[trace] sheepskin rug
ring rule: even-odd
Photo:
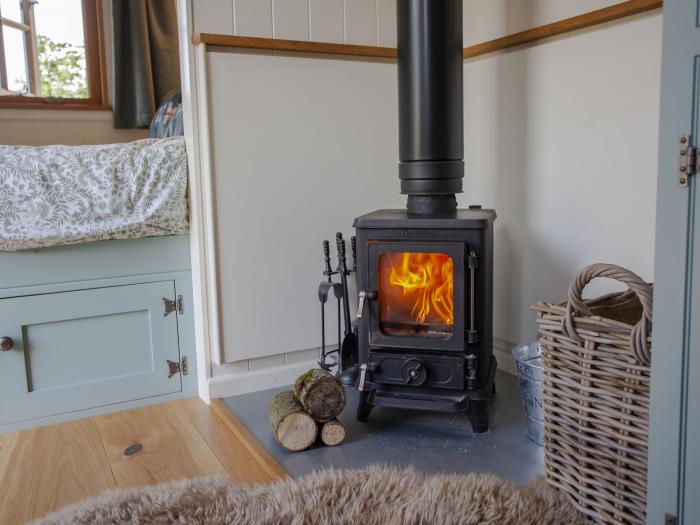
[[[37,521],[35,525],[72,524],[163,524],[167,523],[256,525],[275,524],[361,524],[378,525],[409,524],[582,525],[586,522],[557,492],[540,479],[521,487],[489,475],[478,474],[460,475],[425,475],[412,470],[375,467],[359,470],[322,470],[297,479],[288,478],[269,485],[248,486],[217,478],[201,478],[142,488],[114,491],[77,503]]]

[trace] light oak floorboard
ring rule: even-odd
[[[209,407],[196,397],[183,400],[0,436],[0,525],[19,525],[74,502],[110,489],[155,484],[177,479],[213,475],[229,477],[236,482],[250,484],[271,482],[288,475],[278,462],[257,442],[219,400]],[[135,443],[142,445],[142,450],[131,456],[124,455],[125,449]]]
[[[8,525],[21,524],[75,501],[115,487],[115,481],[94,421],[87,419],[0,436],[0,469],[0,523]]]
[[[247,454],[256,461],[259,466],[272,481],[288,476],[287,472],[277,461],[252,435],[246,428],[225,405],[220,399],[214,399],[211,403],[211,410],[216,413],[220,420],[232,434],[236,436],[239,441],[245,448]]]
[[[198,399],[194,398],[184,401],[182,406],[183,411],[220,461],[233,481],[246,484],[269,483],[286,475],[286,471],[280,467],[273,458],[262,458],[249,452],[247,443],[243,442],[236,433],[232,432],[212,408],[207,406]],[[274,463],[270,466],[270,460]]]
[[[163,404],[102,416],[98,416],[95,420],[118,486],[128,487],[161,483],[177,479],[214,475],[226,476],[227,471],[184,413],[181,405],[176,402]],[[125,449],[135,443],[142,444],[143,450],[131,456],[124,455]]]

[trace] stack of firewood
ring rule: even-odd
[[[285,448],[291,451],[300,451],[309,447],[319,438],[324,444],[332,446],[340,444],[345,438],[345,428],[336,418],[346,405],[346,394],[344,388],[331,372],[321,369],[313,369],[297,378],[292,390],[279,393],[269,403],[269,418],[276,440]]]

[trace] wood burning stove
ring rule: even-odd
[[[475,206],[457,210],[455,194],[462,191],[463,170],[462,37],[462,0],[397,0],[400,174],[401,192],[409,196],[406,210],[380,210],[355,218],[357,253],[357,284],[359,299],[356,324],[357,350],[351,357],[343,348],[341,379],[360,390],[357,419],[366,420],[374,406],[456,411],[467,411],[475,433],[489,429],[488,402],[493,389],[496,364],[492,354],[492,268],[494,211]]]
[[[403,210],[380,210],[357,218],[354,223],[357,233],[357,285],[360,295],[357,314],[358,356],[356,387],[361,391],[358,418],[365,421],[374,405],[452,411],[468,411],[475,432],[488,430],[488,401],[492,390],[496,363],[492,354],[492,229],[495,213],[488,209],[457,210],[450,218],[414,216]]]

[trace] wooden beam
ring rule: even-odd
[[[663,7],[663,0],[629,0],[608,7],[485,42],[466,47],[464,51],[464,58],[468,59],[508,48],[525,44],[583,29],[631,16]],[[247,49],[281,51],[335,55],[369,58],[395,59],[398,53],[395,48],[278,39],[203,33],[197,33],[192,36],[192,44]]]
[[[193,43],[214,46],[248,49],[281,51],[350,56],[373,58],[397,58],[397,52],[395,48],[327,43],[322,42],[290,40],[267,38],[223,35],[206,33],[193,34]]]
[[[630,0],[615,5],[527,30],[509,35],[489,41],[473,45],[464,49],[464,58],[468,59],[508,48],[525,44],[583,29],[642,13],[662,7],[664,0]]]

